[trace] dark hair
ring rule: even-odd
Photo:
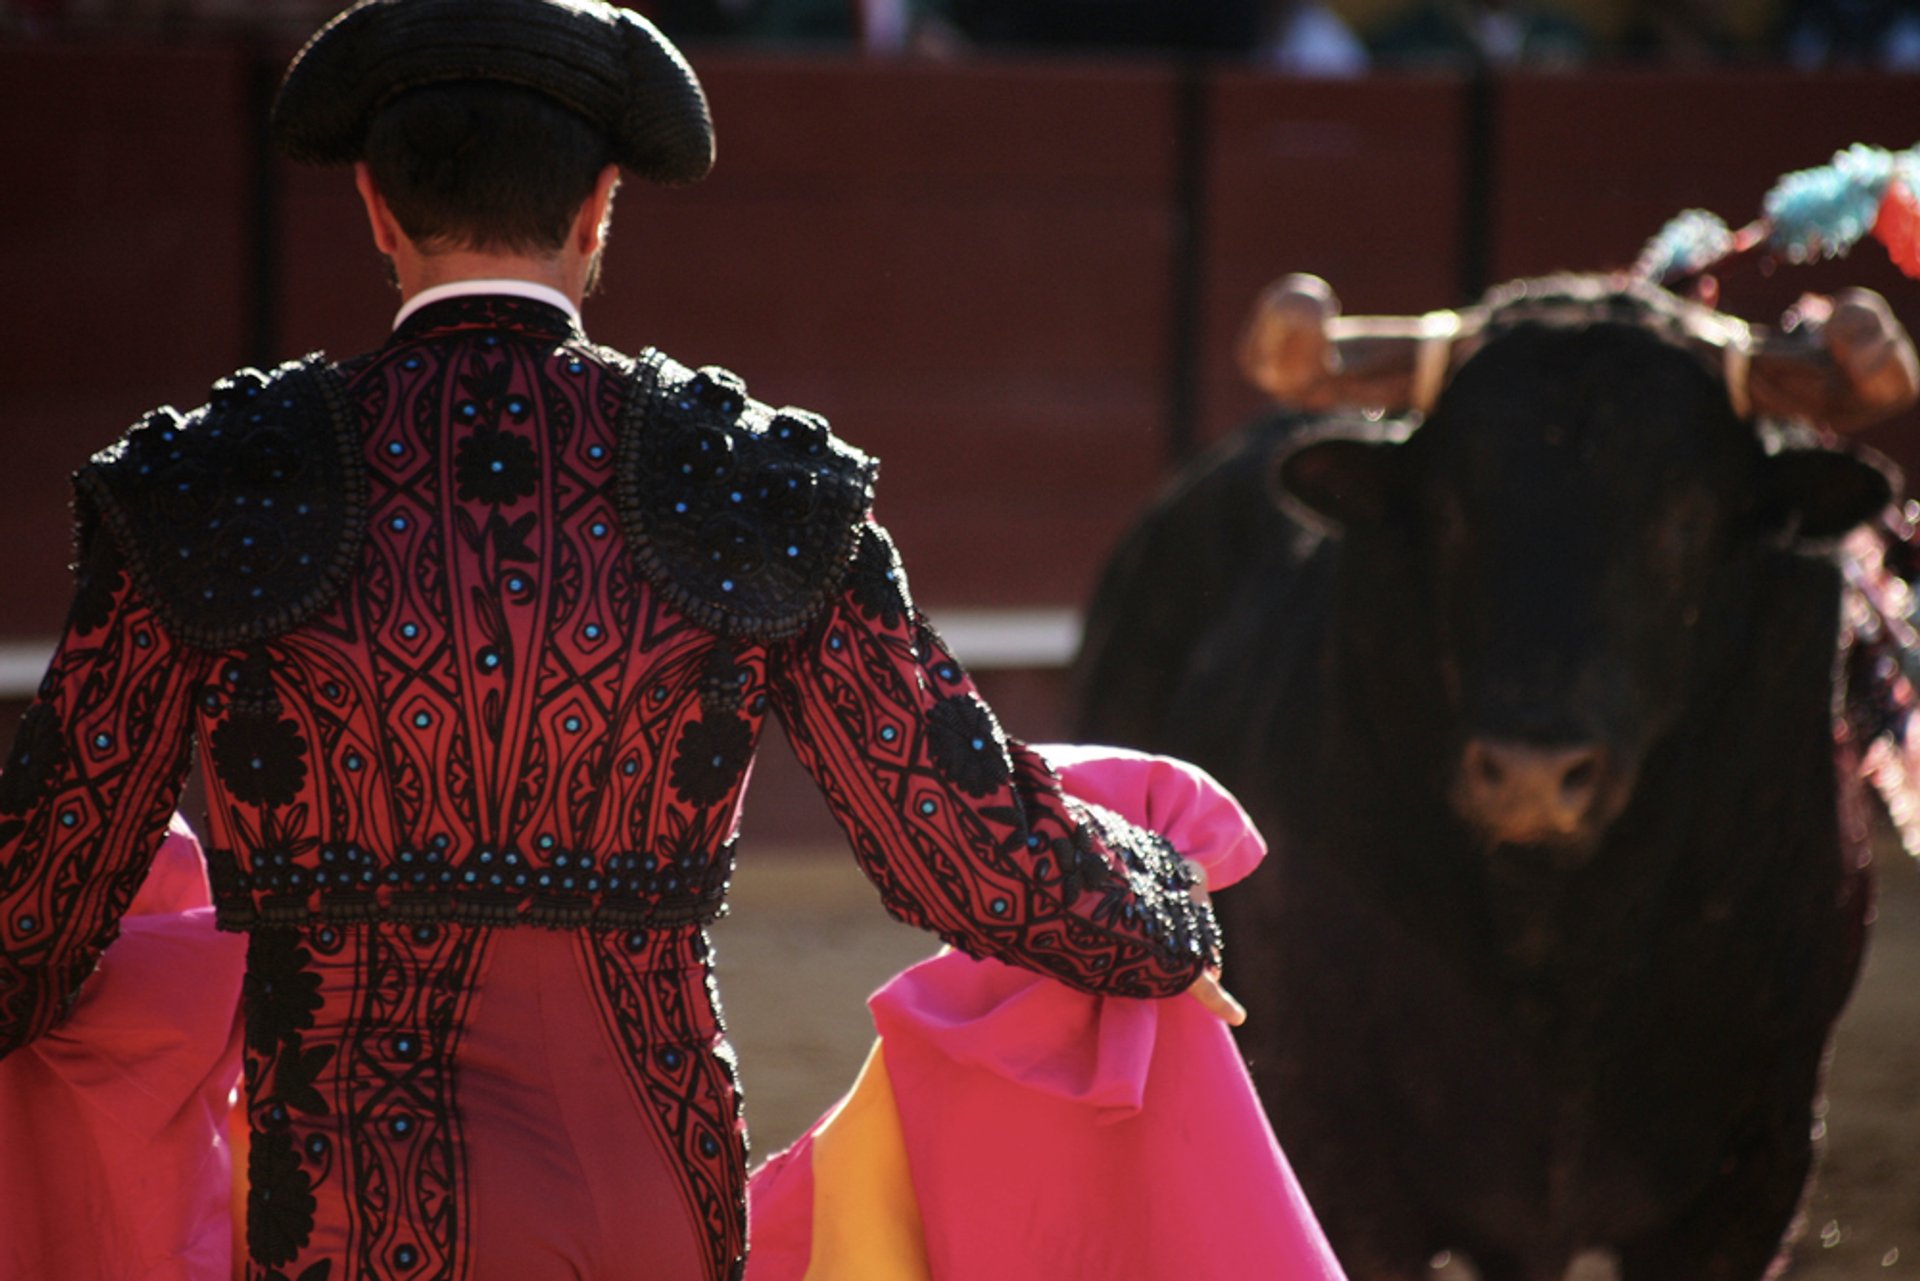
[[[408,237],[423,249],[466,249],[545,254],[561,248],[577,212],[613,155],[610,141],[600,129],[541,93],[495,82],[459,81],[409,90],[381,109],[370,124],[364,154],[375,184]]]

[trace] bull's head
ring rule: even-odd
[[[1276,463],[1281,498],[1310,521],[1347,531],[1350,574],[1389,576],[1424,620],[1420,636],[1453,737],[1446,747],[1447,794],[1456,812],[1492,846],[1543,849],[1560,866],[1580,863],[1630,801],[1642,764],[1679,715],[1702,632],[1724,635],[1718,620],[1739,609],[1748,566],[1768,546],[1829,542],[1882,509],[1893,494],[1888,470],[1864,456],[1820,447],[1767,449],[1729,390],[1723,358],[1691,327],[1640,314],[1609,292],[1605,299],[1558,296],[1548,308],[1513,308],[1478,318],[1473,349],[1454,369],[1449,358],[1425,422],[1403,441],[1340,435],[1302,441]]]

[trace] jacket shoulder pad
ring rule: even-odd
[[[616,460],[616,500],[625,535],[649,581],[695,623],[726,635],[769,642],[796,634],[823,608],[842,582],[872,501],[877,461],[832,436],[824,417],[791,407],[776,410],[750,398],[740,378],[716,366],[693,370],[651,351],[636,362]]]
[[[214,384],[208,404],[184,415],[167,406],[150,413],[73,476],[82,551],[104,524],[127,559],[134,584],[179,641],[214,650],[274,636],[299,625],[328,604],[355,563],[364,538],[368,482],[341,375],[320,356],[313,355],[266,372],[246,368]]]

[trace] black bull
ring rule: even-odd
[[[1458,373],[1423,426],[1400,441],[1392,423],[1272,421],[1201,462],[1136,526],[1110,567],[1091,612],[1080,672],[1079,737],[1169,752],[1203,764],[1244,798],[1275,849],[1257,878],[1223,896],[1232,984],[1252,1012],[1242,1043],[1273,1123],[1355,1281],[1420,1277],[1437,1250],[1464,1252],[1486,1281],[1556,1280],[1580,1251],[1612,1251],[1625,1281],[1746,1281],[1763,1276],[1782,1249],[1813,1160],[1810,1134],[1825,1045],[1858,969],[1871,890],[1859,783],[1836,763],[1834,727],[1841,588],[1831,542],[1889,501],[1887,475],[1859,458],[1820,449],[1768,449],[1700,359],[1632,324],[1524,325],[1490,343]]]

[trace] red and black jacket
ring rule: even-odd
[[[1209,913],[1192,905],[1180,860],[1163,840],[1065,796],[1045,762],[1002,729],[911,599],[894,547],[869,514],[875,465],[807,411],[769,409],[722,370],[691,371],[652,351],[634,360],[589,343],[564,311],[523,299],[466,296],[424,306],[376,353],[335,367],[317,358],[224,380],[201,410],[152,414],[76,477],[83,539],[78,591],[62,642],[0,777],[0,1047],[16,1046],[55,1023],[109,940],[167,826],[197,741],[206,767],[210,863],[221,924],[234,929],[395,918],[635,930],[708,921],[721,909],[750,762],[767,713],[777,713],[891,912],[976,955],[1008,959],[1089,990],[1150,997],[1183,990],[1217,946]]]

